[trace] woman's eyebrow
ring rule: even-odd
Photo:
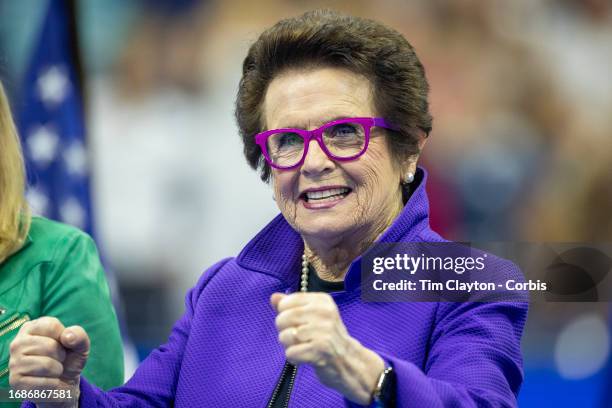
[[[308,129],[313,126],[315,129],[320,127],[330,122],[347,118],[352,116],[342,115],[335,115],[337,116],[329,117],[315,121],[309,121],[308,123],[302,122],[294,122],[289,125],[284,125],[276,127],[279,129],[283,128],[300,129]]]
[[[323,122],[322,122],[320,126],[321,126],[324,124],[335,121],[352,117],[354,117],[354,115],[342,115],[338,116],[335,116],[327,119]]]

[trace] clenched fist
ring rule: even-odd
[[[66,328],[58,319],[51,317],[43,317],[24,324],[10,345],[10,355],[9,366],[10,376],[9,380],[12,387],[16,389],[37,390],[71,390],[74,398],[78,395],[80,375],[88,358],[90,347],[90,340],[84,329],[79,326],[73,326]],[[76,406],[77,399],[64,403],[64,406]],[[44,403],[38,402],[38,407],[46,407]],[[57,403],[53,403],[52,407],[58,407]]]
[[[338,309],[332,297],[326,293],[315,292],[303,293],[299,292],[289,295],[274,293],[270,300],[277,313],[275,324],[279,334],[279,340],[285,349],[285,354],[288,361],[295,365],[308,364],[313,367],[321,383],[337,390],[350,400],[363,405],[369,404],[378,378],[385,367],[384,360],[375,352],[366,348],[356,339],[349,334],[342,320]]]

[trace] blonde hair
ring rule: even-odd
[[[30,227],[30,213],[25,197],[25,168],[20,144],[15,125],[13,121],[9,104],[1,82],[0,84],[0,264],[12,254],[21,248],[24,243]]]

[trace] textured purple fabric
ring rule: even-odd
[[[280,214],[252,240],[237,257],[221,261],[207,270],[186,297],[186,312],[174,327],[167,343],[154,350],[124,386],[104,392],[82,379],[80,407],[265,407],[279,378],[285,359],[274,324],[275,313],[269,303],[270,294],[297,288],[303,242]],[[348,331],[365,346],[377,352],[393,366],[397,374],[398,407],[516,407],[516,397],[523,379],[520,342],[527,311],[526,303],[365,303],[360,301],[358,259],[352,265],[345,280],[346,291],[333,294]],[[424,172],[419,169],[418,186],[399,217],[379,240],[383,242],[414,241],[442,241],[429,227]],[[339,393],[320,384],[311,366],[299,366],[291,397],[290,407],[332,407],[353,406]],[[500,268],[514,268],[509,262],[500,260]]]

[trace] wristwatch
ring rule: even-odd
[[[388,365],[379,377],[377,384],[372,394],[373,403],[369,406],[372,408],[394,408],[396,404],[395,398],[396,394],[395,386],[396,388],[395,373],[392,367]]]

